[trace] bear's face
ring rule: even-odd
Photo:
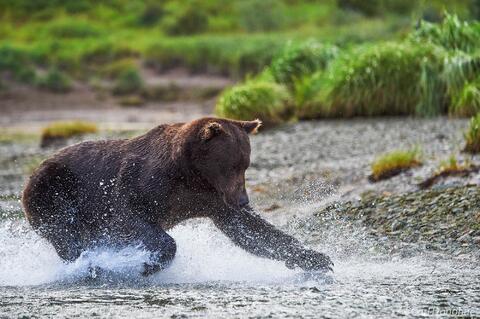
[[[250,144],[248,134],[257,130],[261,123],[260,121],[236,121],[221,119],[210,119],[199,128],[198,135],[198,143],[192,153],[194,159],[193,164],[195,168],[200,174],[218,193],[226,204],[231,207],[238,208],[248,205],[249,201],[245,186],[245,172],[250,163]]]

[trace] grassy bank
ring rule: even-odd
[[[382,41],[345,47],[333,47],[318,41],[312,41],[286,48],[273,61],[261,76],[248,80],[251,82],[275,83],[288,89],[294,103],[290,106],[292,117],[285,120],[337,117],[392,115],[414,115],[427,116],[443,114],[449,114],[453,116],[471,116],[480,111],[479,79],[480,69],[480,23],[462,21],[455,15],[446,14],[444,20],[439,23],[422,22],[400,40],[390,41]],[[227,116],[239,114],[237,100],[221,98],[217,106],[218,113]],[[261,109],[255,108],[255,114],[241,112],[245,119],[256,117],[265,119],[271,115],[268,103],[264,103],[264,115]],[[232,90],[228,90],[224,94],[231,95]]]

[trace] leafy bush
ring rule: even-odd
[[[8,45],[0,46],[0,76],[3,73],[7,73],[16,80],[22,83],[28,83],[30,84],[35,82],[36,76],[35,70],[30,58],[26,52],[22,50]]]
[[[392,177],[401,173],[411,168],[421,165],[420,154],[419,149],[412,149],[414,150],[404,151],[399,150],[387,153],[379,157],[372,163],[371,167],[372,173],[369,178],[372,182],[378,181]]]
[[[271,0],[244,0],[237,3],[237,9],[239,16],[240,25],[249,32],[260,31],[271,31],[280,29],[283,25],[284,16],[282,13],[283,9],[283,5],[281,1]]]
[[[420,44],[428,42],[441,46],[449,50],[459,50],[467,52],[472,52],[480,48],[480,24],[477,22],[470,23],[465,21],[461,21],[457,16],[446,13],[443,22],[439,24],[436,24],[423,21],[421,22],[419,27],[410,35],[410,39]]]
[[[284,84],[291,88],[293,87],[295,81],[304,76],[309,75],[319,70],[323,70],[331,60],[337,56],[338,52],[338,48],[331,45],[327,45],[314,41],[309,41],[299,44],[288,45],[278,57],[274,59],[270,67],[272,73],[277,83]]]
[[[467,152],[472,153],[479,153],[480,151],[480,113],[479,113],[471,119],[470,122],[469,126],[466,133],[465,134],[465,140],[466,142],[464,150]]]
[[[250,120],[258,118],[261,119],[264,125],[268,126],[280,123],[285,120],[290,116],[290,98],[286,88],[277,84],[262,82],[256,82],[252,81],[242,85],[235,86],[223,92],[216,106],[215,112],[218,116],[241,120]]]
[[[70,137],[80,135],[92,133],[96,133],[98,130],[97,126],[93,123],[86,122],[82,121],[72,121],[70,122],[55,122],[49,125],[42,130],[41,139],[41,146],[46,147],[51,145],[58,141],[66,139]]]
[[[72,88],[72,83],[69,77],[65,74],[56,68],[51,68],[43,78],[40,78],[38,83],[39,87],[56,93],[65,93],[69,92]]]
[[[117,95],[125,95],[135,93],[137,93],[142,90],[143,86],[143,81],[137,69],[133,68],[125,70],[121,73],[114,84],[113,93]]]
[[[162,19],[166,13],[163,4],[155,1],[148,1],[145,5],[144,9],[143,10],[138,19],[138,24],[142,26],[150,26],[154,25]]]
[[[193,4],[182,6],[177,8],[176,11],[172,12],[167,16],[163,20],[163,28],[168,35],[185,35],[196,34],[204,32],[208,27],[208,16],[201,6]]]
[[[444,92],[428,86],[433,81],[440,82],[441,73],[443,64],[443,52],[430,45],[421,46],[408,43],[400,43],[390,42],[388,43],[362,46],[344,54],[333,62],[326,73],[324,87],[320,97],[321,104],[324,108],[323,113],[333,116],[371,116],[376,115],[437,114],[442,113],[445,104],[435,102],[444,100]]]

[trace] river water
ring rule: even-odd
[[[335,273],[326,275],[290,270],[277,262],[254,257],[234,246],[207,221],[194,221],[174,228],[171,233],[178,243],[178,256],[166,271],[147,278],[137,275],[146,256],[145,252],[133,247],[118,251],[99,250],[87,253],[73,264],[63,264],[48,243],[38,237],[29,229],[24,220],[3,221],[0,228],[0,316],[29,318],[44,317],[130,317],[134,318],[165,317],[177,318],[192,317],[224,318],[232,317],[312,318],[363,317],[440,316],[463,315],[480,316],[480,269],[475,265],[453,258],[423,254],[406,258],[395,258],[369,252],[359,237],[358,254],[334,255],[340,248],[330,249],[319,244],[316,248],[328,251],[335,263]],[[92,264],[107,270],[95,279],[87,270]]]
[[[176,258],[167,270],[149,277],[142,277],[138,273],[147,257],[145,252],[135,247],[116,251],[99,249],[85,253],[73,264],[63,264],[50,245],[31,230],[19,211],[18,200],[4,196],[0,203],[0,318],[87,317],[109,318],[114,317],[141,318],[186,318],[195,317],[218,318],[360,318],[480,316],[480,269],[477,261],[466,257],[428,252],[419,247],[405,254],[394,254],[384,249],[378,239],[370,238],[362,228],[354,231],[348,221],[327,216],[330,220],[316,220],[310,216],[338,191],[338,187],[329,182],[310,182],[301,180],[283,188],[273,188],[275,202],[280,204],[281,208],[264,216],[307,243],[313,248],[326,252],[335,263],[334,273],[323,275],[287,269],[282,263],[254,257],[236,247],[207,220],[194,220],[176,227],[169,232],[176,240],[178,249]],[[311,140],[319,133],[313,124],[303,124],[290,129],[287,135],[278,130],[254,141],[254,152],[262,152],[262,146],[280,147],[281,141],[292,134],[304,135],[311,130]],[[281,157],[277,151],[272,151],[271,157],[267,152],[254,156],[252,183],[269,184],[276,176],[269,173],[281,168],[273,163],[261,164],[263,159]],[[2,194],[9,194],[10,190],[20,192],[21,183],[19,179],[6,174],[2,179]],[[251,189],[253,199],[261,208],[272,203],[271,193],[257,194]],[[295,184],[308,185],[309,193],[295,198]],[[105,272],[93,278],[89,270],[93,266],[99,266]],[[304,225],[312,221],[318,225],[307,231]],[[311,144],[306,144],[304,152],[316,152]],[[315,160],[313,154],[308,163],[321,163],[323,159]],[[290,154],[286,154],[279,162],[288,162]],[[301,211],[301,214],[288,214],[287,211]],[[384,127],[400,127],[402,122]],[[328,223],[328,227],[322,228],[322,222]],[[310,193],[321,194],[311,197]]]

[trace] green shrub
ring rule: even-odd
[[[150,26],[154,25],[162,19],[166,13],[163,4],[155,1],[148,1],[145,5],[145,6],[142,12],[138,18],[138,24],[142,26]]]
[[[240,25],[246,30],[250,32],[261,31],[267,31],[278,30],[284,25],[283,4],[281,1],[271,0],[244,0],[237,3],[237,10],[238,12]]]
[[[471,119],[467,132],[465,134],[465,140],[466,142],[464,150],[467,152],[472,153],[479,153],[480,151],[480,113],[479,113]]]
[[[207,30],[208,26],[208,16],[202,7],[194,4],[190,4],[184,6],[178,7],[176,11],[170,14],[163,19],[162,27],[168,35],[174,35],[172,36],[182,35],[186,35],[202,33]]]
[[[34,67],[28,54],[23,50],[8,45],[0,46],[0,76],[3,73],[8,73],[16,80],[22,83],[26,83],[30,84],[35,82],[36,78],[36,75]]]
[[[472,52],[480,48],[480,24],[477,22],[468,22],[460,20],[457,15],[451,15],[446,13],[443,22],[439,24],[435,24],[423,21],[421,22],[419,27],[410,35],[410,39],[421,44],[428,42],[441,46],[449,50],[459,50],[467,52]]]
[[[286,88],[277,84],[262,82],[252,82],[254,81],[235,86],[223,92],[218,101],[215,111],[216,115],[223,117],[241,120],[261,119],[265,126],[275,125],[289,118],[291,112],[290,107],[291,104],[289,95]]]
[[[125,95],[130,94],[137,93],[142,90],[143,86],[143,81],[137,69],[132,68],[126,70],[121,73],[115,82],[113,89],[113,93],[116,95]]]
[[[400,150],[387,153],[375,159],[371,166],[372,173],[369,179],[374,182],[392,177],[401,173],[411,168],[421,165],[420,154],[419,149],[412,149],[414,150],[404,151]]]
[[[437,91],[428,85],[433,81],[436,83],[440,82],[443,63],[443,52],[430,45],[421,46],[408,43],[400,43],[390,42],[386,43],[362,46],[344,54],[333,62],[331,64],[326,73],[324,87],[320,96],[321,105],[325,108],[323,112],[332,116],[371,116],[376,115],[439,114],[443,112],[444,103],[434,102],[444,100],[444,90]]]
[[[272,63],[270,67],[272,73],[277,83],[285,84],[292,89],[294,82],[304,76],[309,75],[317,71],[324,69],[331,60],[337,56],[338,52],[338,48],[331,45],[327,45],[314,41],[308,41],[303,43],[294,45],[288,45],[283,51]]]
[[[72,88],[72,82],[70,78],[65,74],[56,68],[51,68],[44,77],[40,78],[38,83],[39,87],[56,93],[65,93],[69,92]]]

